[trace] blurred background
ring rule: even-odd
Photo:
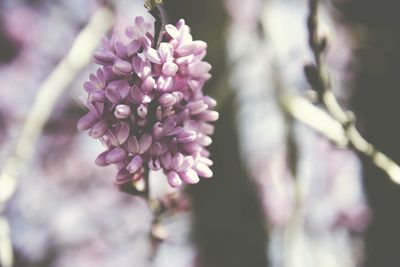
[[[151,19],[141,0],[102,1],[98,0],[1,0],[0,6],[0,198],[0,265],[22,267],[106,266],[215,267],[353,267],[400,266],[398,250],[400,246],[400,186],[391,181],[386,173],[375,166],[371,159],[333,141],[339,138],[333,125],[319,119],[316,128],[306,122],[325,112],[321,104],[312,104],[313,95],[304,73],[304,65],[315,61],[309,46],[307,22],[309,7],[307,0],[165,0],[165,8],[170,24],[183,17],[191,27],[193,37],[208,42],[207,61],[213,65],[212,78],[204,90],[217,99],[220,115],[211,147],[214,177],[184,189],[174,214],[162,219],[154,239],[153,217],[145,200],[118,191],[113,184],[115,169],[95,166],[94,160],[102,149],[100,143],[77,131],[76,122],[84,112],[78,98],[84,94],[82,86],[88,75],[97,68],[89,59],[102,35],[106,35],[113,26],[125,27],[138,15]],[[399,134],[400,64],[400,18],[395,0],[320,0],[318,17],[320,34],[326,37],[327,45],[321,61],[329,73],[333,91],[344,110],[352,110],[355,114],[357,127],[366,139],[396,162],[400,163],[400,150],[396,145]],[[294,113],[285,95],[293,96],[302,107]]]

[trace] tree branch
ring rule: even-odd
[[[315,65],[309,65],[305,66],[305,74],[312,88],[318,93],[320,102],[326,109],[330,117],[329,121],[324,114],[325,119],[322,119],[321,112],[315,113],[320,115],[311,116],[308,118],[298,118],[301,120],[310,122],[308,124],[313,126],[321,130],[321,125],[316,125],[315,122],[319,121],[319,123],[326,122],[324,125],[336,130],[335,133],[328,135],[328,131],[324,130],[322,131],[328,138],[333,139],[340,145],[345,144],[350,148],[370,158],[375,165],[385,171],[391,180],[400,185],[400,166],[383,153],[379,151],[360,134],[356,127],[355,123],[356,119],[353,113],[348,111],[344,111],[338,102],[331,88],[331,83],[328,73],[323,67],[321,63],[321,56],[326,46],[326,38],[318,36],[318,0],[309,0],[309,16],[307,21],[309,33],[309,43],[310,47],[313,52],[315,61]],[[298,105],[302,105],[309,110],[312,109],[304,101],[293,97],[289,100],[285,100]],[[302,116],[304,112],[297,114],[293,114],[293,116]],[[288,107],[289,110],[298,109],[293,107]],[[316,120],[315,116],[321,116]]]
[[[162,36],[164,31],[165,26],[167,22],[167,16],[163,6],[163,0],[146,0],[144,6],[146,8],[147,8],[149,13],[155,18],[154,27],[154,41],[153,48],[156,49],[162,40]]]

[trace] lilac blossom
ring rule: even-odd
[[[219,113],[211,109],[216,106],[216,101],[202,92],[203,84],[212,77],[209,73],[211,65],[203,60],[206,54],[207,43],[201,41],[193,40],[190,29],[182,18],[176,25],[166,25],[161,44],[154,45],[154,37],[152,24],[145,22],[142,17],[136,17],[134,25],[126,28],[124,41],[118,39],[115,33],[111,39],[102,38],[102,49],[94,53],[94,61],[101,66],[95,74],[91,74],[84,87],[89,96],[84,104],[89,111],[78,121],[78,129],[83,131],[87,130],[90,136],[101,141],[108,148],[96,158],[96,164],[100,166],[116,164],[118,171],[115,181],[116,185],[121,186],[144,178],[145,170],[163,170],[171,187],[179,187],[184,183],[193,184],[199,182],[199,177],[210,178],[213,174],[210,167],[213,163],[209,158],[210,154],[206,147],[212,143],[210,136],[214,130],[214,126],[209,123],[218,119]]]

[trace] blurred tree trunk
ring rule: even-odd
[[[359,120],[359,125],[366,138],[380,150],[393,158],[396,162],[400,164],[400,147],[398,143],[400,132],[399,116],[400,112],[400,17],[398,13],[399,0],[356,0],[342,1],[336,0],[344,20],[355,37],[357,42],[354,54],[357,62],[355,70],[353,99],[352,101]],[[392,183],[384,173],[376,168],[368,159],[363,159],[365,186],[370,205],[373,212],[373,220],[367,233],[366,242],[366,259],[365,266],[370,267],[383,266],[387,267],[394,266],[400,266],[400,186]]]
[[[267,266],[266,249],[267,242],[261,206],[255,189],[248,179],[239,155],[238,139],[235,121],[235,97],[229,97],[223,103],[219,103],[220,119],[216,124],[216,130],[211,148],[212,158],[215,163],[213,167],[214,177],[209,180],[203,180],[197,185],[190,188],[194,204],[194,234],[199,250],[200,257],[198,266],[205,267],[263,267]],[[227,85],[225,51],[225,26],[227,17],[224,11],[222,1],[210,0],[197,1],[193,0],[171,0],[166,2],[166,9],[172,23],[183,17],[192,29],[193,37],[208,42],[208,54],[206,58],[213,66],[212,72],[213,78],[207,84],[206,90],[212,94],[218,92],[230,90]]]

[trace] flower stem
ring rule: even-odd
[[[162,40],[162,36],[164,31],[167,20],[166,12],[165,11],[163,5],[163,0],[146,0],[145,4],[144,5],[148,10],[148,11],[155,19],[154,26],[155,32],[153,48],[155,48],[156,49]]]

